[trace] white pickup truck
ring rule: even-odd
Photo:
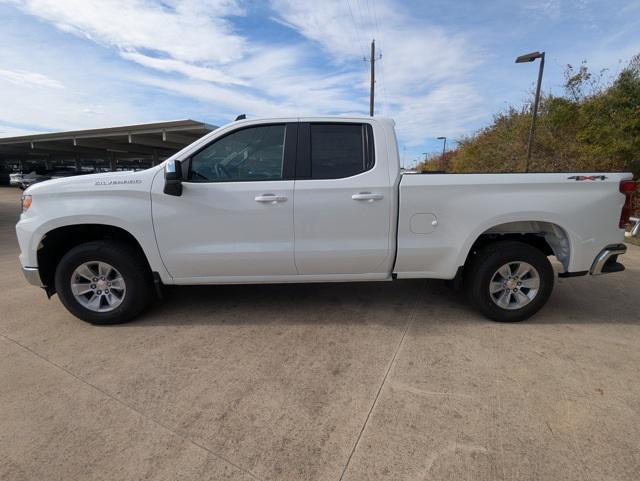
[[[393,121],[387,119],[317,117],[237,121],[213,131],[157,166],[144,171],[96,174],[42,182],[26,190],[17,231],[24,273],[31,283],[45,288],[49,296],[57,292],[64,306],[78,318],[97,324],[124,322],[140,314],[163,284],[204,284],[375,281],[412,278],[447,279],[465,287],[471,301],[482,314],[497,321],[520,321],[536,313],[549,298],[554,282],[554,272],[547,256],[555,256],[562,265],[560,276],[594,275],[624,270],[617,258],[625,252],[623,228],[630,214],[630,196],[636,186],[627,173],[586,174],[574,173],[491,174],[401,174]]]

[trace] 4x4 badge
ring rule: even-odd
[[[590,181],[601,180],[603,181],[608,178],[604,175],[590,176],[585,176],[578,175],[574,176],[571,176],[567,178],[571,180],[582,181]]]

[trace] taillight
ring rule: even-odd
[[[621,181],[620,180],[619,191],[625,195],[625,202],[622,208],[620,218],[619,227],[624,228],[629,223],[629,219],[631,214],[632,204],[631,206],[632,199],[632,195],[636,190],[637,186],[635,181],[631,180],[625,180]]]

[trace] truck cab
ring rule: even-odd
[[[394,130],[389,121],[364,121],[360,119],[318,119],[291,119],[238,122],[221,130],[212,142],[204,142],[178,158],[182,175],[180,196],[166,195],[164,191],[165,180],[160,174],[155,177],[151,190],[154,224],[158,246],[167,270],[174,283],[279,282],[311,280],[372,280],[389,278],[391,272],[395,242],[392,225],[397,207],[398,160],[396,152],[387,150],[387,135]],[[189,232],[188,238],[177,233]]]

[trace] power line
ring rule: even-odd
[[[350,16],[354,26],[358,39],[359,46],[363,55],[363,59],[366,55],[366,49],[362,39],[364,38],[362,31],[355,19],[351,5],[350,0],[347,0],[346,2],[349,10]]]
[[[386,91],[385,68],[385,63],[382,59],[382,52],[380,55],[381,64],[380,68],[381,80],[382,80],[381,85],[381,112],[384,116],[387,113],[386,108]]]
[[[378,34],[380,31],[375,12],[368,0],[362,0],[367,3],[361,3],[360,0],[354,0],[357,11],[360,21],[357,21],[350,0],[346,0],[350,16],[354,26],[356,33],[359,37],[358,44],[362,41],[362,32],[366,30],[375,30]],[[363,55],[363,61],[370,61],[370,93],[369,112],[370,116],[374,116],[375,104],[375,61],[383,59],[381,54],[376,56],[375,47],[375,38],[371,43],[371,52],[369,58]],[[386,96],[386,91],[384,79],[384,74],[380,71],[383,76],[382,89],[382,111],[384,112]]]
[[[365,32],[365,36],[369,36],[368,35],[369,32],[365,31],[367,30],[365,26],[365,19],[364,10],[360,1],[361,0],[355,0],[358,11],[358,14],[360,19],[360,23],[361,29]]]
[[[373,16],[375,28],[378,35],[380,38],[380,32],[378,20],[376,4],[375,5],[375,0],[372,0],[373,7],[372,7],[371,11],[373,12]],[[369,0],[366,1],[369,2]]]

